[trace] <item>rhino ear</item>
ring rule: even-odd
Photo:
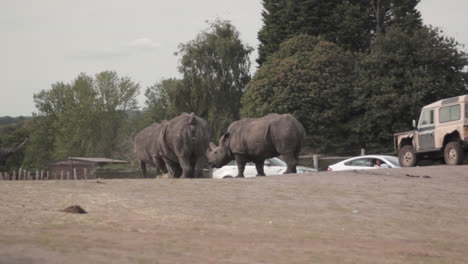
[[[223,136],[221,141],[223,141],[220,143],[225,143],[229,138],[230,137],[230,133],[228,132],[226,132]]]
[[[213,151],[217,146],[214,144],[216,143],[210,142],[209,145],[211,151]]]

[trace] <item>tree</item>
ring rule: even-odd
[[[306,35],[299,35],[283,43],[279,51],[275,53],[264,63],[250,83],[246,92],[242,99],[242,108],[241,113],[243,117],[260,117],[272,112],[293,114],[304,126],[307,132],[307,144],[310,148],[320,152],[342,152],[353,143],[348,141],[350,130],[347,126],[347,122],[351,114],[350,104],[354,79],[354,55],[342,49],[335,44]]]
[[[150,116],[150,120],[157,122],[159,122],[165,119],[170,119],[176,116],[181,112],[187,112],[191,110],[185,95],[186,92],[191,92],[185,89],[183,80],[172,78],[164,79],[146,89],[145,94],[146,113]]]
[[[409,34],[397,26],[391,26],[386,33],[376,39],[369,54],[363,55],[358,67],[359,79],[354,91],[356,98],[354,102],[354,112],[358,113],[353,120],[355,133],[359,135],[361,145],[376,151],[388,151],[392,149],[392,134],[410,129],[411,119],[417,119],[422,106],[441,99],[467,93],[468,77],[466,69],[468,62],[467,54],[457,49],[458,43],[452,39],[443,37],[437,29],[423,27]]]
[[[333,0],[329,1],[311,0],[263,0],[264,11],[262,13],[264,24],[257,36],[260,42],[258,63],[261,67],[268,57],[279,49],[280,43],[299,34],[305,34],[322,38],[352,52],[366,52],[377,34],[384,33],[391,25],[396,25],[408,32],[418,28],[422,25],[420,15],[416,8],[420,0]]]
[[[193,112],[209,121],[212,127],[214,136],[219,136],[233,120],[239,119],[240,100],[250,79],[250,65],[249,55],[253,49],[242,42],[239,37],[239,32],[227,21],[217,20],[209,25],[208,30],[202,32],[193,40],[179,46],[179,50],[177,54],[181,56],[179,70],[183,74],[182,85],[178,82],[172,83],[162,83],[174,88],[166,90],[171,105],[179,112]]]
[[[136,97],[140,86],[126,77],[119,78],[115,72],[106,71],[98,74],[94,78],[81,73],[72,83],[60,82],[53,84],[51,90],[43,90],[33,96],[38,112],[34,114],[34,129],[31,134],[30,143],[26,151],[26,159],[29,164],[39,167],[45,162],[54,159],[60,159],[69,156],[119,156],[120,136],[127,120],[126,112],[137,108]]]

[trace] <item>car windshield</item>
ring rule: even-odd
[[[394,165],[399,167],[400,166],[399,161],[397,157],[389,156],[390,157],[385,157],[386,160],[390,162]]]
[[[283,166],[283,167],[287,166],[285,162],[278,158],[272,158],[267,160],[270,162],[269,166]]]
[[[285,162],[278,158],[271,158],[265,160],[265,165],[272,166],[287,166]],[[236,160],[232,160],[226,165],[231,166],[237,166]],[[254,166],[255,164],[251,162],[249,162],[245,165],[250,166]]]

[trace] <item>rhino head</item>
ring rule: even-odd
[[[220,144],[221,145],[217,146],[212,142],[210,142],[209,146],[211,147],[206,151],[206,155],[208,159],[209,165],[214,168],[220,168],[230,162],[233,158],[231,154],[230,153],[228,144],[229,142],[228,140],[230,135],[229,133],[225,133],[220,139]]]

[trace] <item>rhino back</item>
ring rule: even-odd
[[[211,134],[209,126],[206,120],[191,114],[184,113],[164,123],[158,141],[161,155],[176,162],[180,156],[199,156],[204,155],[204,151],[208,148],[209,141]]]
[[[135,154],[138,160],[142,160],[148,162],[152,162],[151,157],[157,155],[157,140],[160,130],[160,123],[153,123],[152,125],[145,128],[141,131],[135,136],[134,149]]]
[[[288,114],[281,115],[277,114],[271,114],[257,119],[245,119],[234,122],[227,131],[231,134],[231,140],[229,144],[230,151],[234,153],[245,154],[252,156],[263,157],[272,157],[282,153],[286,153],[295,152],[301,148],[305,135],[305,131],[301,124],[292,116]]]

